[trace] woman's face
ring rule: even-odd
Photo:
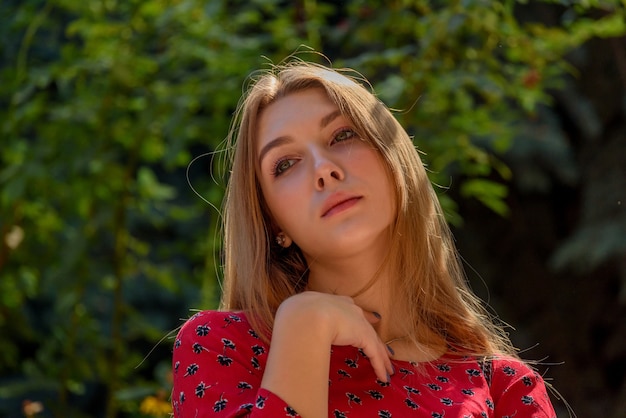
[[[387,232],[396,215],[395,196],[391,178],[378,151],[356,134],[351,123],[328,98],[323,90],[315,88],[293,93],[277,100],[262,111],[259,118],[256,149],[258,177],[266,203],[277,226],[299,246],[308,261],[341,258],[365,252],[377,251],[383,254],[388,249]]]

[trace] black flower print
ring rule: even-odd
[[[521,400],[524,405],[531,405],[534,403],[534,399],[532,396],[528,395],[523,395],[525,396],[522,396]]]
[[[208,387],[206,386],[204,382],[200,382],[196,387],[195,390],[195,394],[198,398],[202,398],[204,396],[205,392],[205,391]]]
[[[262,409],[265,407],[265,403],[267,399],[267,397],[264,397],[259,395],[257,398],[255,403],[257,408]]]
[[[432,383],[429,383],[425,385],[431,390],[434,391],[441,391],[442,389],[442,387],[436,384]]]
[[[379,410],[378,413],[378,418],[392,418],[392,414],[387,410]]]
[[[241,322],[241,318],[236,315],[229,315],[223,319],[225,323],[224,328],[227,327],[233,323],[236,323]]]
[[[356,395],[352,393],[348,392],[346,392],[346,396],[348,399],[348,405],[351,406],[350,404],[353,403],[360,405],[361,405],[362,402],[360,398]]]
[[[443,376],[437,376],[436,378],[439,382],[444,383],[448,383],[449,381],[449,379],[447,377]]]
[[[346,365],[351,368],[358,368],[358,364],[357,361],[353,360],[349,358],[346,358],[344,361]]]
[[[362,348],[359,348],[358,351],[359,355],[364,358],[367,359],[368,357],[365,353]]]
[[[184,392],[180,392],[179,396],[179,400],[180,404],[183,404],[185,401],[185,396]]]
[[[200,354],[205,348],[197,342],[192,345],[193,352],[196,354]]]
[[[191,376],[195,374],[198,371],[199,367],[196,363],[192,363],[187,367],[186,372],[184,376]]]
[[[286,416],[292,417],[296,417],[298,415],[297,413],[292,407],[288,406],[286,407],[285,408]]]
[[[466,373],[469,377],[469,380],[472,381],[472,378],[475,377],[480,377],[481,375],[481,374],[480,370],[476,369],[468,369],[467,368]]]
[[[437,412],[433,412],[431,415],[432,418],[444,418],[445,414],[444,412],[439,413]]]
[[[260,369],[260,365],[259,361],[256,357],[252,357],[251,359],[251,363],[254,368],[254,369],[258,370]]]
[[[372,399],[379,400],[383,399],[384,397],[382,393],[376,390],[367,390],[366,393],[369,394]]]
[[[336,409],[333,412],[333,417],[336,418],[347,418],[347,415],[343,412],[340,411]]]
[[[235,345],[231,340],[224,338],[221,339],[224,348],[224,352],[227,349],[236,350],[236,346]]]
[[[210,331],[210,327],[205,324],[206,325],[198,325],[196,328],[196,335],[202,337],[208,335],[209,331]]]
[[[257,333],[252,329],[249,329],[248,332],[249,335],[256,339],[259,339],[259,337]]]
[[[174,348],[179,348],[181,345],[181,341],[180,339],[176,339],[175,341]]]
[[[485,401],[487,406],[490,410],[494,410],[495,406],[492,400],[488,398]]]
[[[465,395],[470,396],[474,396],[475,394],[473,390],[469,389],[462,389],[461,392],[462,393]]]
[[[438,364],[436,367],[439,371],[444,372],[449,372],[451,371],[451,367],[447,364],[445,363],[441,363],[443,364]]]
[[[225,409],[228,402],[228,400],[223,398],[224,394],[223,393],[220,397],[220,399],[214,403],[213,410],[215,412],[219,412],[224,410]]]
[[[513,376],[516,374],[516,370],[509,366],[505,366],[502,370],[508,376]]]
[[[341,376],[340,379],[340,380],[344,378],[351,378],[351,375],[346,371],[342,369],[340,369],[336,372]]]
[[[453,400],[449,398],[441,398],[440,401],[443,405],[448,406],[453,406],[454,404]]]
[[[522,379],[523,384],[528,387],[532,386],[532,379],[528,376],[524,376]]]
[[[399,373],[403,375],[402,378],[403,379],[405,379],[407,376],[415,374],[414,373],[414,372],[405,368],[399,368]]]
[[[407,397],[404,401],[405,405],[411,409],[415,410],[419,408],[419,405],[412,400],[408,398]]]
[[[420,393],[420,391],[419,390],[407,385],[403,386],[403,387],[407,392],[407,396],[409,396],[412,394],[419,395]]]
[[[218,355],[217,358],[218,363],[223,366],[225,366],[227,367],[231,365],[233,360],[229,357],[222,355]]]
[[[176,361],[174,365],[174,371],[175,375],[177,373],[180,366],[180,361]]]
[[[240,394],[244,392],[246,390],[252,389],[254,387],[248,383],[244,381],[240,381],[237,386],[238,389],[240,389]]]
[[[265,348],[259,345],[253,345],[251,348],[255,356],[257,356],[261,355],[265,353]]]

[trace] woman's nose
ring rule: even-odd
[[[316,189],[321,190],[329,186],[332,182],[341,181],[344,179],[345,175],[343,169],[337,163],[327,156],[320,154],[315,157],[315,173]]]

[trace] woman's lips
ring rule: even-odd
[[[348,209],[356,204],[361,198],[360,196],[345,199],[335,204],[326,211],[321,217],[327,217],[332,215],[343,211]]]

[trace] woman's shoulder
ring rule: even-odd
[[[185,321],[184,326],[190,326],[190,324],[209,323],[216,325],[220,325],[227,326],[234,323],[242,323],[247,324],[248,322],[246,314],[241,311],[230,311],[208,310],[202,310],[195,313]]]
[[[201,337],[208,337],[212,336],[217,337],[235,339],[239,340],[244,339],[259,339],[258,335],[252,328],[245,313],[240,311],[226,311],[205,310],[197,312],[187,319],[178,332],[177,341],[185,339]]]
[[[449,362],[465,364],[474,364],[479,366],[484,369],[492,372],[497,371],[509,375],[515,375],[519,372],[525,373],[534,371],[529,363],[513,355],[505,354],[477,355],[464,355],[455,350],[450,350],[442,355],[439,359],[435,360],[434,363]]]
[[[466,365],[460,367],[461,371],[468,376],[475,383],[482,382],[492,403],[496,407],[497,416],[514,416],[517,411],[525,411],[520,416],[527,416],[551,418],[556,416],[547,392],[546,384],[543,378],[533,366],[533,362],[527,362],[515,356],[500,354],[481,357],[465,357]],[[463,364],[463,360],[458,363]]]
[[[544,385],[542,376],[527,362],[512,355],[498,354],[487,356],[458,356],[453,352],[447,353],[437,360],[431,363],[437,368],[448,367],[456,365],[459,370],[468,375],[477,377],[482,375],[486,381],[489,387],[506,387],[518,382],[525,386]]]
[[[494,378],[504,378],[508,380],[514,379],[515,380],[527,376],[532,376],[541,379],[541,377],[537,371],[527,362],[521,359],[507,355],[498,355],[489,359],[489,360]]]
[[[548,395],[546,382],[542,376],[530,363],[514,357],[506,356],[500,356],[491,359],[491,392],[495,402],[499,405],[501,411],[506,408],[510,410],[526,410],[543,417],[555,417],[556,415]],[[528,414],[523,416],[532,416]]]

